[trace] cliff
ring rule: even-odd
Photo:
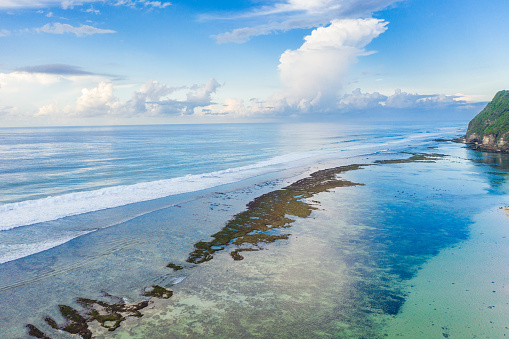
[[[498,92],[482,111],[470,121],[466,134],[462,139],[463,142],[470,144],[473,149],[498,152],[509,152],[509,90],[504,90]]]

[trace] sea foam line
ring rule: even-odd
[[[316,151],[307,153],[295,153],[277,157],[251,165],[208,173],[195,175],[188,175],[181,177],[150,182],[110,187],[89,191],[70,193],[58,196],[50,196],[45,198],[5,204],[0,206],[0,231],[6,231],[17,227],[55,220],[70,216],[122,206],[129,204],[151,200],[179,194],[193,192],[243,180],[253,176],[268,172],[275,169],[283,169],[289,163],[318,155]]]
[[[73,239],[86,234],[93,232],[94,231],[81,231],[79,232],[74,232],[71,234],[61,236],[49,241],[32,243],[24,244],[0,244],[0,264],[7,262],[12,261],[37,253],[56,247]]]
[[[178,194],[193,192],[239,181],[258,175],[272,171],[290,168],[292,162],[309,159],[328,154],[332,155],[337,152],[330,151],[315,151],[300,153],[293,153],[277,157],[251,165],[208,173],[192,175],[157,181],[103,188],[98,190],[71,193],[59,196],[51,196],[44,198],[0,205],[0,231],[4,231],[19,227],[55,220],[70,216],[112,208],[134,203],[152,200]],[[414,144],[418,140],[423,141],[453,133],[449,131],[440,133],[418,133],[407,136],[405,138],[370,144],[354,145],[342,148],[344,150],[357,151],[361,149],[371,149],[368,154],[380,153],[373,150],[383,148],[391,145],[395,146],[410,143]],[[299,166],[306,165],[301,162]]]

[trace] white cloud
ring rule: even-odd
[[[16,106],[21,115],[30,116],[38,112],[40,107],[59,101],[65,105],[71,104],[79,94],[81,88],[87,88],[91,84],[103,81],[108,77],[83,71],[77,73],[70,68],[68,72],[58,72],[60,66],[66,65],[53,65],[54,67],[45,67],[50,65],[44,65],[33,69],[21,70],[8,73],[0,73],[0,101],[3,105]],[[46,70],[48,72],[38,72]]]
[[[140,0],[0,0],[0,9],[36,8],[60,7],[64,9],[71,9],[77,6],[81,6],[88,3],[105,3],[113,5],[120,5],[132,7],[139,7],[141,6],[155,8],[165,8],[171,5],[171,2]],[[96,10],[93,11],[97,13]]]
[[[224,102],[221,108],[214,110],[213,109],[210,111],[217,111],[220,113],[224,113],[237,116],[245,116],[250,115],[250,110],[245,106],[244,101],[243,99],[233,98],[229,98],[224,101]]]
[[[216,35],[211,36],[216,39],[217,43],[227,43],[231,42],[238,43],[243,43],[249,41],[252,36],[270,35],[276,29],[270,25],[262,25],[264,26],[251,27],[247,27],[236,29],[231,32],[227,32]]]
[[[169,87],[165,84],[161,84],[157,81],[151,80],[142,85],[138,93],[142,94],[146,99],[154,101],[160,101],[162,97],[164,97],[174,92],[179,89],[186,88],[184,87]]]
[[[4,37],[10,35],[11,33],[10,31],[5,29],[1,29],[0,32],[0,37]]]
[[[417,94],[411,94],[401,91],[401,89],[396,89],[394,94],[388,97],[386,101],[386,106],[396,108],[408,108],[414,106],[419,100],[425,98]]]
[[[196,85],[189,87],[185,86],[177,87],[169,87],[156,81],[149,81],[141,86],[140,90],[132,93],[131,99],[123,103],[118,107],[122,114],[129,116],[136,116],[143,115],[147,116],[168,115],[190,115],[194,114],[197,108],[205,107],[213,104],[211,97],[221,85],[213,78],[203,85]],[[186,100],[180,100],[170,97],[173,93],[185,91]]]
[[[101,29],[94,27],[86,25],[82,25],[78,28],[68,24],[55,23],[51,24],[47,24],[40,28],[35,29],[36,32],[42,33],[61,34],[68,33],[72,33],[79,37],[89,35],[96,34],[100,34],[115,33],[117,32],[113,30]]]
[[[34,116],[37,117],[47,117],[59,112],[60,110],[58,104],[49,104],[47,105],[41,106],[38,111]]]
[[[315,29],[309,36],[305,37],[305,42],[298,50],[287,50],[281,55],[279,67],[281,80],[285,90],[275,95],[292,107],[305,111],[320,107],[334,107],[340,90],[350,66],[356,62],[358,57],[369,54],[364,48],[368,43],[386,30],[387,22],[371,18],[369,19],[357,19],[333,20],[329,26]]]
[[[85,3],[93,2],[97,2],[97,0],[61,0],[60,3],[62,8],[65,9],[73,8],[75,6],[79,6],[84,4]]]
[[[81,5],[85,3],[96,2],[103,2],[100,0],[0,0],[0,8],[34,8],[49,7],[56,6],[60,6],[65,9],[72,8],[75,6]]]
[[[215,79],[210,79],[207,83],[200,85],[173,87],[154,81],[148,81],[137,90],[132,92],[128,99],[121,99],[116,93],[117,89],[125,97],[127,86],[115,86],[104,76],[86,72],[74,66],[56,64],[31,67],[9,73],[0,73],[0,103],[13,106],[18,103],[23,112],[29,115],[41,117],[50,121],[60,121],[79,118],[104,117],[112,117],[120,119],[132,117],[194,115],[202,108],[214,104],[212,97],[221,86]],[[1,116],[5,116],[4,109]],[[26,96],[32,99],[27,101]]]
[[[459,96],[434,94],[426,95],[408,93],[398,89],[391,95],[383,95],[378,92],[364,93],[359,89],[342,96],[337,95],[336,100],[329,108],[320,104],[321,96],[304,104],[300,102],[295,106],[290,105],[287,98],[275,95],[265,100],[252,99],[246,100],[230,98],[218,104],[213,101],[214,95],[221,86],[214,78],[202,85],[174,87],[154,81],[149,81],[142,85],[126,99],[121,99],[116,92],[126,90],[127,86],[114,86],[111,82],[101,81],[92,86],[82,87],[81,91],[70,91],[61,96],[64,102],[61,106],[56,96],[50,103],[43,93],[36,94],[40,97],[30,102],[40,102],[39,107],[30,113],[30,109],[15,107],[16,101],[9,102],[9,98],[32,96],[39,91],[49,88],[51,93],[69,87],[75,88],[79,83],[71,81],[74,77],[55,74],[15,72],[7,74],[0,74],[0,101],[9,105],[0,109],[0,119],[15,122],[21,119],[30,120],[30,116],[40,119],[32,121],[73,124],[77,122],[82,123],[89,121],[106,121],[126,124],[127,119],[145,119],[149,117],[161,122],[170,117],[180,117],[187,116],[206,119],[206,117],[227,118],[270,119],[286,117],[298,117],[308,110],[323,112],[329,117],[342,115],[345,119],[355,117],[357,112],[363,112],[373,117],[406,117],[409,112],[434,112],[441,109],[441,112],[456,112],[471,109],[470,105]],[[75,79],[87,79],[87,84],[94,78],[90,76],[80,76]],[[74,100],[67,100],[72,93]],[[10,93],[13,89],[17,89],[17,93]]]
[[[474,102],[485,101],[490,101],[492,97],[488,97],[484,95],[469,95],[461,93],[456,93],[455,96],[455,100],[458,101]]]
[[[369,93],[364,93],[358,88],[350,94],[347,94],[340,98],[338,105],[339,109],[343,111],[363,110],[380,108],[405,109],[434,109],[448,107],[459,107],[468,106],[469,102],[456,95],[432,94],[431,95],[415,94],[404,92],[400,89],[396,89],[393,94],[389,96],[383,95],[377,92]]]
[[[248,20],[254,24],[248,26],[235,29],[231,32],[227,32],[214,36],[218,43],[224,43],[231,42],[242,43],[248,41],[251,37],[270,34],[274,32],[291,30],[301,28],[312,28],[325,25],[335,19],[366,17],[377,11],[387,7],[402,0],[290,0],[283,2],[279,2],[271,6],[265,6],[242,14],[225,17],[211,16],[203,16],[202,19],[211,19],[215,20],[228,19],[237,19],[242,22]]]
[[[328,118],[339,117],[350,119],[354,119],[358,112],[368,112],[371,117],[394,119],[405,119],[411,112],[427,112],[422,119],[426,118],[429,112],[437,112],[441,113],[450,112],[442,118],[465,118],[458,112],[478,109],[478,103],[471,103],[456,95],[434,94],[428,95],[407,93],[397,88],[392,95],[384,95],[378,92],[363,93],[359,87],[349,94],[336,97],[337,101],[328,107],[319,107],[318,113],[325,113]],[[266,100],[251,99],[247,104],[241,99],[228,98],[222,105],[207,106],[205,110],[209,116],[211,111],[217,114],[225,114],[231,118],[241,118],[245,117],[256,118],[301,117],[306,112],[315,108],[316,103],[310,102],[301,103],[297,106],[292,106],[281,96],[274,95]]]
[[[76,100],[75,105],[68,105],[62,108],[56,103],[43,105],[38,109],[36,116],[53,117],[57,116],[90,118],[91,117],[115,117],[124,118],[146,116],[191,115],[202,108],[213,104],[211,97],[221,85],[215,79],[211,79],[205,84],[200,86],[196,85],[191,87],[169,87],[156,81],[149,81],[140,87],[138,91],[133,92],[129,100],[121,101],[114,93],[115,89],[112,83],[101,82],[95,87],[82,89],[81,94]],[[187,91],[185,100],[179,100],[169,97],[174,93],[183,90]]]
[[[172,5],[170,2],[142,0],[117,0],[114,5],[120,6],[137,7],[141,6],[153,8],[165,8]]]
[[[23,85],[30,84],[34,84],[47,85],[56,83],[61,80],[61,76],[55,74],[37,73],[32,73],[21,71],[17,71],[9,73],[0,73],[0,89],[3,91],[8,91],[12,89],[19,90]]]
[[[387,96],[382,95],[378,92],[368,93],[362,93],[359,87],[352,92],[352,94],[347,94],[342,97],[339,101],[339,108],[348,109],[362,109],[373,108],[386,105]]]
[[[84,10],[84,12],[88,13],[92,13],[97,15],[100,14],[100,11],[96,9],[92,8],[94,7],[92,6],[88,9]]]
[[[0,118],[10,118],[19,116],[19,111],[17,107],[11,106],[6,106],[4,107],[0,107]]]
[[[151,112],[154,113],[168,115],[191,115],[197,112],[200,108],[209,106],[213,104],[212,100],[212,96],[221,86],[215,79],[211,78],[205,85],[196,85],[189,87],[181,87],[180,90],[186,89],[187,93],[185,94],[186,100],[164,99],[154,102],[149,102],[151,105]]]
[[[90,89],[82,89],[82,95],[77,99],[76,104],[75,111],[78,115],[85,116],[95,116],[112,113],[120,106],[118,98],[114,97],[113,92],[113,85],[110,83],[100,82],[96,88]]]
[[[249,100],[247,106],[243,99],[233,98],[227,98],[222,105],[214,105],[206,108],[212,113],[207,113],[210,115],[216,114],[217,115],[227,115],[228,117],[235,118],[253,117],[256,118],[266,118],[278,113],[281,110],[276,110],[274,106],[268,106],[267,102],[260,100],[254,98]]]
[[[165,8],[172,5],[170,2],[152,1],[141,1],[145,6],[157,8]]]
[[[167,98],[167,96],[185,87],[177,88],[179,87],[169,87],[165,84],[161,84],[157,81],[149,81],[142,85],[139,91],[133,92],[130,100],[123,104],[123,108],[124,114],[127,114],[131,116],[136,115],[141,115],[145,114],[152,115],[156,115],[160,113],[161,109],[161,102],[167,103],[174,100]]]
[[[215,93],[217,89],[222,86],[214,79],[212,77],[205,85],[201,86],[195,86],[192,88],[193,90],[187,93],[187,102],[192,106],[205,106],[211,104],[211,94]]]
[[[83,117],[88,118],[109,115],[117,115],[123,112],[124,105],[118,98],[114,96],[114,89],[112,83],[100,82],[96,87],[88,89],[84,87],[81,91],[81,95],[76,99],[75,105],[67,105],[63,108],[61,108],[58,102],[44,105],[40,107],[35,115],[37,117],[48,117],[52,118],[59,117]]]

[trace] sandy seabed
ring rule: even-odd
[[[174,273],[186,278],[174,285],[166,284],[174,291],[170,299],[152,298],[150,305],[142,310],[143,317],[129,317],[114,331],[109,331],[94,321],[88,325],[96,338],[374,338],[391,337],[414,338],[486,338],[503,337],[508,331],[506,317],[509,312],[507,278],[509,258],[509,219],[500,207],[506,204],[504,170],[487,162],[471,160],[478,155],[457,145],[441,143],[433,152],[445,155],[404,154],[398,159],[338,172],[342,183],[310,194],[294,195],[286,203],[293,209],[300,205],[296,217],[283,208],[277,216],[284,219],[275,230],[255,228],[240,236],[235,229],[224,231],[236,235],[220,244],[213,241],[217,238],[223,239],[219,229],[203,236],[194,246],[207,258]],[[241,261],[229,254],[240,246],[254,251],[243,251]],[[243,223],[261,219],[259,214],[242,215]],[[185,256],[170,264],[186,266]],[[255,234],[264,234],[256,242],[252,241]],[[212,206],[207,197],[202,206]],[[247,235],[250,241],[238,241]],[[272,210],[270,220],[276,220]]]

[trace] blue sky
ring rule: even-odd
[[[469,120],[498,90],[507,89],[509,40],[508,25],[509,2],[504,0],[479,1],[391,0],[255,0],[231,1],[177,0],[0,0],[0,126],[127,124],[324,120],[400,119],[425,120],[440,118]]]

